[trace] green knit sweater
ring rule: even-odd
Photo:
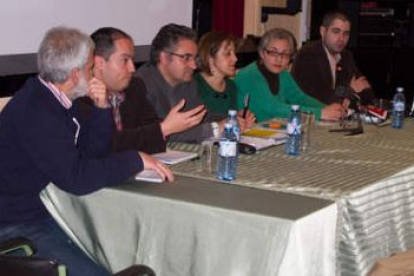
[[[197,82],[198,88],[198,93],[206,107],[209,111],[216,114],[220,114],[227,115],[229,109],[237,109],[237,89],[234,83],[231,79],[225,78],[225,90],[221,93],[214,90],[205,80],[200,74],[195,74],[194,78]]]
[[[307,111],[315,113],[316,119],[320,120],[321,116],[321,109],[326,106],[326,105],[311,97],[304,93],[299,87],[289,72],[284,71],[279,74],[279,90],[277,94],[273,95],[265,78],[259,69],[256,62],[254,62],[239,71],[234,80],[238,89],[238,106],[240,110],[243,106],[243,99],[246,94],[250,94],[250,109],[255,115],[258,122],[265,121],[274,118],[285,118],[289,117],[291,105],[300,105],[302,112]]]

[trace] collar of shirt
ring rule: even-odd
[[[72,102],[66,95],[66,94],[59,90],[55,85],[50,82],[47,82],[44,80],[39,76],[38,75],[39,80],[44,84],[55,97],[59,102],[65,109],[70,109],[72,106]]]
[[[339,53],[334,55],[333,55],[328,51],[326,47],[324,47],[326,53],[330,64],[331,73],[333,81],[333,87],[335,87],[336,80],[336,76],[337,64],[341,58],[341,56]]]
[[[108,98],[109,103],[113,108],[117,108],[125,99],[125,93],[123,92],[119,92],[117,93],[111,94]]]
[[[265,66],[263,62],[259,60],[258,62],[257,60],[257,66],[259,70],[265,78],[269,86],[270,90],[273,95],[277,95],[278,94],[279,86],[279,73],[273,73],[268,70]]]

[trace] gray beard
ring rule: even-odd
[[[82,74],[81,73],[78,84],[73,88],[71,92],[72,98],[74,100],[80,97],[83,97],[87,95],[88,85],[88,83],[84,75]]]

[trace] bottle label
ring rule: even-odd
[[[394,105],[394,110],[397,111],[403,111],[405,110],[405,106],[404,102],[395,102]]]
[[[219,144],[219,155],[223,157],[236,157],[237,153],[237,142],[233,141],[220,141]]]
[[[241,140],[240,139],[240,130],[238,126],[238,124],[237,124],[233,126],[233,131],[236,137],[237,141]]]
[[[291,122],[287,124],[287,128],[286,130],[287,134],[300,134],[301,132],[301,127],[302,125],[297,123],[297,121],[292,121],[294,122]]]

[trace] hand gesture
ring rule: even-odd
[[[103,82],[94,77],[88,83],[88,93],[87,91],[88,96],[92,99],[95,105],[99,108],[106,108],[108,105],[107,100],[106,87]]]
[[[172,172],[168,167],[153,157],[145,153],[141,152],[139,152],[139,154],[142,160],[144,165],[144,169],[149,170],[153,170],[157,172],[163,179],[169,181],[173,181],[174,179]]]
[[[355,76],[351,79],[350,86],[356,93],[359,93],[366,89],[370,88],[371,87],[367,79],[363,76],[361,76],[357,78]]]
[[[243,118],[243,110],[240,110],[237,115],[237,119],[240,127],[240,132],[242,133],[254,125],[256,121],[255,115],[248,110],[247,110],[245,118]]]
[[[184,131],[194,126],[199,124],[202,120],[206,113],[206,111],[203,105],[198,106],[188,111],[184,112],[179,111],[184,107],[185,103],[185,99],[182,99],[172,108],[166,117],[161,124],[161,129],[163,133],[164,137],[166,137],[171,134]]]
[[[344,116],[345,109],[344,106],[338,103],[334,103],[334,104],[329,105],[322,109],[321,119],[331,121],[336,121],[340,119]]]

